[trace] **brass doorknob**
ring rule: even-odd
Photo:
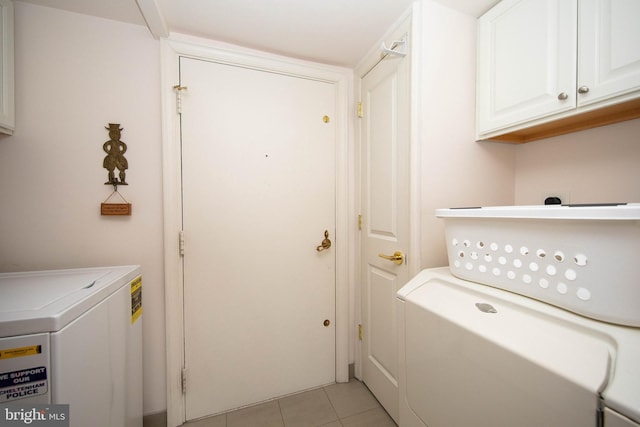
[[[325,230],[324,234],[324,238],[320,245],[315,248],[319,252],[330,248],[331,246],[331,241],[329,238],[329,234],[328,230]]]
[[[395,251],[393,255],[378,254],[378,256],[384,259],[392,261],[396,264],[399,265],[403,264],[404,260],[404,254],[400,251]]]

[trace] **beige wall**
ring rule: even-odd
[[[16,131],[14,136],[0,138],[0,195],[2,202],[0,221],[0,271],[12,271],[126,264],[141,264],[144,287],[144,413],[163,411],[165,406],[164,289],[163,280],[161,139],[159,81],[159,42],[153,39],[146,28],[56,10],[16,1],[15,18]],[[114,188],[103,185],[108,176],[101,164],[105,155],[101,145],[110,138],[105,128],[111,121],[123,126],[122,140],[128,144],[128,187],[120,187],[121,194],[132,203],[132,217],[100,217],[100,204]]]
[[[433,212],[438,208],[469,206],[510,205],[514,199],[515,147],[510,145],[475,143],[475,79],[476,19],[430,1],[423,1],[422,43],[423,47],[419,61],[421,125],[421,233],[422,244],[421,267],[425,268],[448,265],[443,220],[436,218]]]
[[[546,195],[553,193],[559,193],[565,203],[640,202],[640,118],[635,120],[528,143],[517,147],[516,180],[516,205],[542,204]]]

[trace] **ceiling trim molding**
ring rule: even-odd
[[[155,0],[135,0],[149,30],[155,39],[165,38],[169,36],[169,31],[163,14]]]

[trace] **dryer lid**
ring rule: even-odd
[[[498,425],[547,426],[591,425],[599,404],[599,394],[608,384],[615,349],[607,336],[553,316],[538,302],[536,307],[497,297],[495,292],[485,293],[482,286],[459,287],[456,282],[433,279],[404,293],[405,307],[406,399],[415,414],[431,427],[461,427],[470,425],[486,427]]]

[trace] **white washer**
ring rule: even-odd
[[[0,387],[0,405],[69,404],[70,425],[75,427],[98,426],[110,427],[115,426],[142,427],[142,285],[139,265],[95,268],[0,274]]]
[[[542,302],[506,291],[456,278],[445,268],[423,270],[398,292],[398,307],[400,331],[400,427],[589,427],[640,427],[640,328],[621,326],[590,319]]]

